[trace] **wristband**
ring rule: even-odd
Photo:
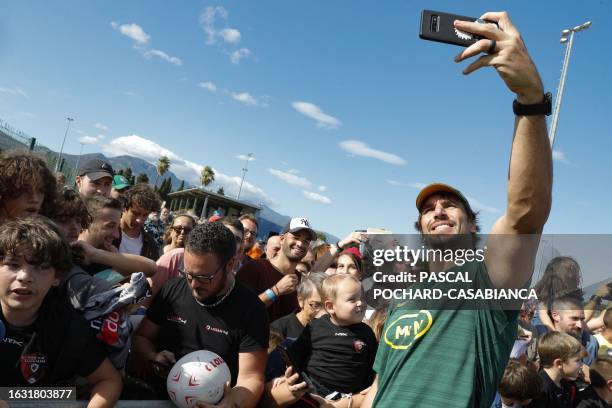
[[[268,298],[273,302],[276,300],[277,296],[271,289],[268,289],[264,292]]]

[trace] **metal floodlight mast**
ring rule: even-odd
[[[62,157],[64,145],[66,140],[69,129],[71,122],[75,120],[74,119],[70,117],[65,118],[67,119],[67,125],[64,137],[61,146],[58,159],[57,160],[55,168],[55,172],[59,172]]]
[[[248,153],[247,157],[245,161],[245,166],[242,170],[243,173],[242,178],[240,185],[239,190],[237,197],[237,200],[241,199],[240,198],[241,191],[245,178],[246,174],[248,171],[248,163],[253,155],[253,153]]]
[[[574,34],[588,28],[593,24],[590,20],[571,29],[564,29],[561,34],[560,43],[566,44],[566,49],[563,63],[561,76],[557,93],[553,115],[551,123],[550,140],[551,148],[554,144],[559,116],[563,94],[573,43]]]

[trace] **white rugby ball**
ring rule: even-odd
[[[212,351],[200,350],[189,353],[176,362],[169,374],[167,380],[167,390],[170,398],[178,407],[185,408],[190,408],[194,406],[197,401],[203,401],[214,405],[222,399],[224,391],[224,384],[232,379],[229,368],[225,361],[218,355]]]

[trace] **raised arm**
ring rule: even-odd
[[[135,272],[142,272],[148,277],[155,275],[157,266],[155,262],[145,257],[137,255],[114,252],[98,249],[83,241],[78,241],[74,245],[82,252],[84,259],[84,263],[97,263],[109,266],[114,270],[122,275],[127,276]]]
[[[552,187],[552,154],[544,114],[535,116],[516,116],[515,121],[508,182],[507,211],[494,225],[487,242],[486,263],[492,283],[497,287],[512,288],[523,287],[531,277],[540,235],[550,212]],[[490,50],[493,39],[496,45],[490,54],[482,56],[465,69],[463,73],[468,74],[484,66],[493,66],[510,90],[515,94],[518,102],[525,105],[537,104],[544,101],[544,88],[536,68],[519,33],[505,12],[492,12],[483,14],[482,19],[495,21],[499,25],[464,22],[456,21],[455,26],[459,29],[482,35],[486,37],[467,48],[456,57],[457,62]]]

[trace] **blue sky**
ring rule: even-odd
[[[253,152],[242,197],[265,203],[283,214],[309,217],[314,227],[342,237],[353,229],[383,227],[398,233],[412,233],[415,216],[414,201],[420,184],[443,180],[460,188],[480,210],[484,232],[504,212],[507,170],[513,124],[512,95],[492,69],[481,70],[467,77],[460,74],[465,65],[452,62],[459,47],[418,40],[419,11],[424,8],[477,16],[488,10],[508,10],[522,34],[547,88],[555,95],[565,48],[559,42],[560,31],[592,19],[594,25],[575,39],[556,144],[554,202],[546,233],[612,233],[612,218],[603,215],[601,204],[612,202],[610,108],[611,82],[604,79],[612,70],[609,46],[612,28],[603,17],[612,15],[611,2],[456,2],[434,1],[189,2],[23,1],[0,4],[0,118],[59,151],[68,115],[75,118],[64,150],[77,155],[82,140],[85,153],[130,154],[155,162],[162,153],[171,155],[173,172],[194,183],[201,165],[211,165],[228,195],[236,194],[244,162],[237,157]]]

